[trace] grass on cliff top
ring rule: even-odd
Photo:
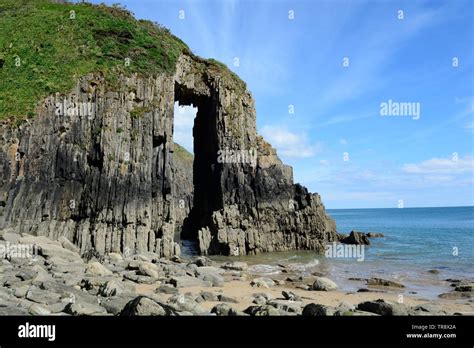
[[[183,42],[172,35],[165,29],[146,21],[138,21],[126,10],[116,7],[96,6],[88,4],[56,4],[43,0],[1,0],[0,5],[0,118],[32,116],[36,102],[49,95],[58,92],[64,93],[71,89],[78,78],[92,72],[113,73],[132,73],[153,74],[165,72],[170,74],[174,71],[176,60],[183,51],[189,50]],[[126,58],[130,58],[130,65],[126,67]]]
[[[192,154],[183,147],[177,143],[175,141],[174,146],[174,154],[184,162],[190,163],[192,165],[194,158],[193,154]]]
[[[192,54],[189,49],[179,38],[174,36],[166,29],[149,21],[135,19],[130,12],[117,6],[94,5],[85,3],[77,4],[57,4],[44,0],[0,0],[0,119],[13,117],[19,119],[26,117],[33,117],[36,104],[46,96],[56,93],[67,93],[75,84],[77,79],[90,73],[102,72],[106,77],[122,73],[126,74],[137,73],[148,76],[163,73],[174,74],[177,60],[182,53]],[[227,68],[221,74],[229,74]],[[126,65],[128,57],[130,64]]]
[[[238,75],[228,68],[225,64],[214,59],[210,57],[210,59],[205,60],[206,65],[208,69],[214,73],[218,74],[226,80],[228,81],[232,81],[239,91],[242,92],[246,90],[246,86],[245,82],[240,79]]]

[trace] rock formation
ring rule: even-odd
[[[226,68],[211,60],[204,60],[190,53],[183,53],[177,60],[175,73],[145,76],[137,74],[118,75],[114,84],[98,72],[79,78],[73,90],[48,96],[38,104],[34,117],[19,125],[8,120],[2,120],[0,132],[0,229],[45,236],[54,239],[64,236],[78,246],[82,253],[95,248],[99,253],[152,251],[166,258],[179,253],[181,249],[174,235],[197,240],[201,254],[241,255],[280,250],[297,249],[322,250],[326,242],[337,240],[335,222],[327,216],[319,195],[309,193],[305,187],[293,183],[292,168],[283,164],[277,156],[276,151],[257,134],[254,102],[244,83]],[[183,105],[194,104],[198,109],[193,131],[194,141],[194,160],[184,159],[179,154],[173,141],[173,107],[176,100]]]

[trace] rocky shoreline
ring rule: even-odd
[[[373,278],[357,280],[366,282],[367,288],[363,291],[347,293],[339,290],[338,286],[328,275],[315,272],[305,277],[299,275],[293,264],[278,264],[281,271],[278,276],[256,276],[245,262],[235,261],[217,262],[203,256],[198,256],[187,259],[176,257],[165,259],[152,252],[129,255],[114,253],[103,255],[93,251],[80,255],[78,248],[64,238],[54,241],[42,236],[3,234],[0,246],[5,250],[7,246],[15,246],[18,253],[22,246],[33,246],[34,254],[26,257],[11,251],[0,263],[0,315],[99,315],[103,316],[120,315],[124,316],[147,315],[224,315],[263,316],[267,315],[342,316],[375,315],[472,315],[474,306],[472,301],[473,281],[452,279],[453,291],[439,296],[439,300],[429,301],[409,295],[399,296],[405,285],[387,279]]]

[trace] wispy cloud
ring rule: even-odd
[[[310,158],[322,152],[322,143],[320,142],[312,143],[306,134],[302,133],[294,133],[282,127],[266,125],[262,128],[261,133],[277,150],[280,155],[289,158]]]
[[[329,126],[346,123],[355,121],[359,121],[370,117],[373,117],[377,114],[374,112],[372,113],[368,113],[360,115],[340,115],[331,117],[327,120],[320,123],[316,123],[314,127],[322,127]]]
[[[379,205],[381,201],[393,202],[393,206],[396,207],[397,201],[399,197],[392,192],[376,191],[366,191],[362,190],[358,191],[344,191],[341,190],[329,192],[324,195],[324,201],[327,202],[337,201],[338,202],[366,202],[374,206]]]
[[[442,158],[434,158],[424,161],[420,163],[410,164],[404,164],[401,170],[405,173],[414,174],[457,174],[461,173],[470,172],[474,174],[474,156],[465,156],[465,157],[456,159]]]
[[[467,129],[469,131],[474,132],[474,121],[467,123],[464,127],[464,129]]]
[[[467,125],[464,123],[467,118],[471,118],[474,114],[474,97],[467,97],[465,98],[455,98],[454,102],[453,110],[452,114],[449,114],[444,117],[443,120],[431,126],[421,128],[421,130],[415,131],[411,133],[406,137],[399,139],[400,142],[404,143],[409,142],[413,142],[431,136],[437,132],[443,132],[449,127],[454,125],[458,128],[460,123],[465,125],[460,127],[469,130],[472,123]]]

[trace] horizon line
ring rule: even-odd
[[[326,206],[326,210],[353,210],[374,209],[412,209],[433,208],[465,208],[474,207],[474,205],[466,205],[464,206],[426,206],[406,207],[401,208],[395,207],[376,207],[356,208],[327,208]]]

